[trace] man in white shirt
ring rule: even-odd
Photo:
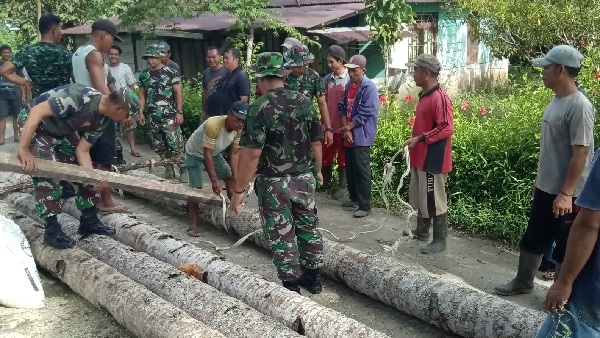
[[[113,45],[110,49],[108,53],[109,65],[109,69],[116,82],[115,85],[117,89],[120,89],[127,86],[132,90],[135,91],[136,87],[136,79],[129,65],[120,62],[120,57],[122,53],[122,50],[119,46]],[[136,149],[134,132],[137,126],[136,117],[132,116],[132,125],[126,128],[127,139],[130,146],[131,155],[135,157],[141,157],[140,153]]]
[[[185,164],[189,175],[189,187],[202,189],[202,172],[206,170],[211,181],[213,190],[216,194],[220,194],[222,190],[219,180],[225,180],[228,196],[231,201],[234,190],[235,177],[237,176],[239,155],[239,141],[248,109],[248,102],[237,101],[232,106],[227,115],[208,118],[190,137],[186,145],[186,160]],[[190,223],[187,234],[192,237],[197,237],[201,234],[197,223],[198,215],[198,202],[188,202],[188,206],[190,218]],[[230,164],[226,162],[221,152],[231,145]]]

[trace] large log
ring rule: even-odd
[[[175,157],[173,158],[163,159],[158,161],[153,159],[140,162],[129,163],[112,167],[111,170],[118,173],[122,173],[128,171],[143,168],[147,168],[152,171],[154,167],[170,165],[181,164],[185,163],[185,159],[180,157]]]
[[[119,189],[133,193],[139,193],[185,201],[189,200],[211,205],[222,206],[222,201],[220,196],[205,190],[193,189],[185,185],[176,185],[164,182],[159,182],[152,180],[135,178],[129,175],[120,174],[104,171],[86,168],[80,166],[45,160],[38,160],[38,169],[34,174],[35,176],[86,184],[94,184],[103,180],[110,182],[112,188]],[[30,175],[22,170],[20,160],[15,154],[0,152],[0,170],[20,174]]]
[[[208,327],[154,294],[145,288],[119,273],[114,269],[96,259],[87,253],[79,249],[57,250],[42,244],[43,236],[43,230],[39,228],[35,221],[16,212],[5,203],[0,203],[0,213],[13,220],[20,226],[28,241],[35,260],[41,267],[50,272],[95,306],[106,310],[122,325],[138,337],[142,338],[183,338],[206,337],[225,338],[222,334]]]
[[[116,269],[122,274],[134,280],[165,300],[228,337],[251,338],[261,337],[266,338],[300,338],[299,334],[253,309],[237,299],[230,297],[210,286],[180,271],[176,268],[144,253],[135,251],[128,246],[105,236],[92,236],[78,240],[77,246],[98,259]],[[23,193],[16,193],[8,196],[7,201],[15,206],[17,210],[32,218],[37,219],[33,196]],[[79,222],[71,216],[66,214],[61,214],[58,218],[65,231],[74,238],[78,238],[77,231]]]
[[[493,338],[534,337],[545,316],[542,312],[527,308],[476,289],[463,282],[441,278],[423,269],[405,266],[390,257],[368,254],[343,244],[324,239],[324,246],[322,271],[328,277],[346,285],[356,291],[394,307],[403,312],[416,317],[447,331],[464,337]],[[246,208],[239,217],[228,216],[227,221],[227,228],[232,229],[242,237],[263,228],[256,209]],[[222,225],[221,209],[208,205],[201,205],[199,219],[217,225]],[[169,207],[180,212],[185,212],[185,206],[182,202],[171,199],[157,198],[151,195],[137,194],[138,196]],[[266,249],[271,249],[268,240],[261,235],[253,235],[249,240]],[[163,179],[145,172],[133,170],[127,174],[159,181]]]
[[[239,299],[264,314],[272,317],[294,330],[310,338],[383,338],[388,336],[369,327],[286,289],[278,284],[265,280],[260,276],[190,244],[175,238],[148,225],[123,214],[101,215],[103,223],[114,227],[117,231],[115,238],[127,245],[151,255],[174,266],[178,266],[189,263],[195,263],[208,273],[208,283],[219,290]],[[77,217],[79,213],[72,198],[63,204],[63,211]],[[21,199],[17,204],[31,205],[31,198]],[[15,194],[9,196],[8,200],[13,201]]]

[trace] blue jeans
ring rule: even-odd
[[[587,338],[600,337],[600,308],[595,308],[585,307],[568,301],[565,307],[566,312],[559,316],[553,313],[549,313],[537,333],[536,338],[553,338],[558,337]],[[570,329],[570,337],[568,334]]]

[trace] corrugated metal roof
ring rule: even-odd
[[[342,27],[330,28],[319,30],[312,30],[308,32],[311,33],[325,36],[335,41],[339,44],[344,44],[355,41],[360,42],[368,41],[372,40],[372,34],[369,26],[365,26],[363,27]],[[405,30],[399,34],[404,38],[414,36],[414,34],[409,32]]]
[[[270,3],[273,6],[280,6],[289,7],[296,6],[296,7],[300,6],[323,5],[333,5],[337,4],[356,3],[362,3],[364,0],[271,0]]]
[[[343,19],[356,13],[364,9],[363,1],[333,5],[319,5],[296,7],[286,7],[279,10],[274,10],[273,18],[279,19],[285,21],[287,25],[297,28],[313,28]],[[201,15],[192,19],[176,18],[161,22],[156,28],[158,30],[170,30],[176,28],[185,31],[197,30],[202,31],[212,31],[224,29],[232,26],[235,22],[227,12],[223,12],[221,16],[216,16],[208,12],[206,12]],[[83,25],[63,30],[63,34],[69,34],[74,35],[91,33],[91,25]],[[121,21],[117,18],[109,19],[118,25]],[[141,25],[136,28],[137,31],[142,31],[145,27]]]

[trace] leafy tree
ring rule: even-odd
[[[381,47],[385,63],[385,84],[387,87],[388,81],[388,70],[389,52],[396,42],[401,40],[400,34],[404,29],[406,24],[414,22],[414,18],[415,14],[410,6],[403,0],[363,0],[367,8],[366,13],[366,22],[371,28],[374,41]]]
[[[522,1],[508,0],[457,0],[447,3],[448,7],[455,16],[468,24],[471,30],[480,40],[490,47],[496,56],[527,60],[547,51],[551,46],[559,44],[567,44],[580,47],[588,43],[597,42],[600,35],[598,20],[600,16],[600,8],[596,2],[591,0],[533,0]]]
[[[25,42],[30,43],[35,41],[38,35],[37,20],[38,22],[38,3],[41,3],[41,14],[53,13],[59,16],[63,22],[63,27],[68,28],[83,24],[92,22],[98,19],[113,17],[126,8],[133,0],[70,0],[66,1],[62,0],[40,0],[36,1],[28,0],[0,0],[0,14],[6,23],[19,28]]]

